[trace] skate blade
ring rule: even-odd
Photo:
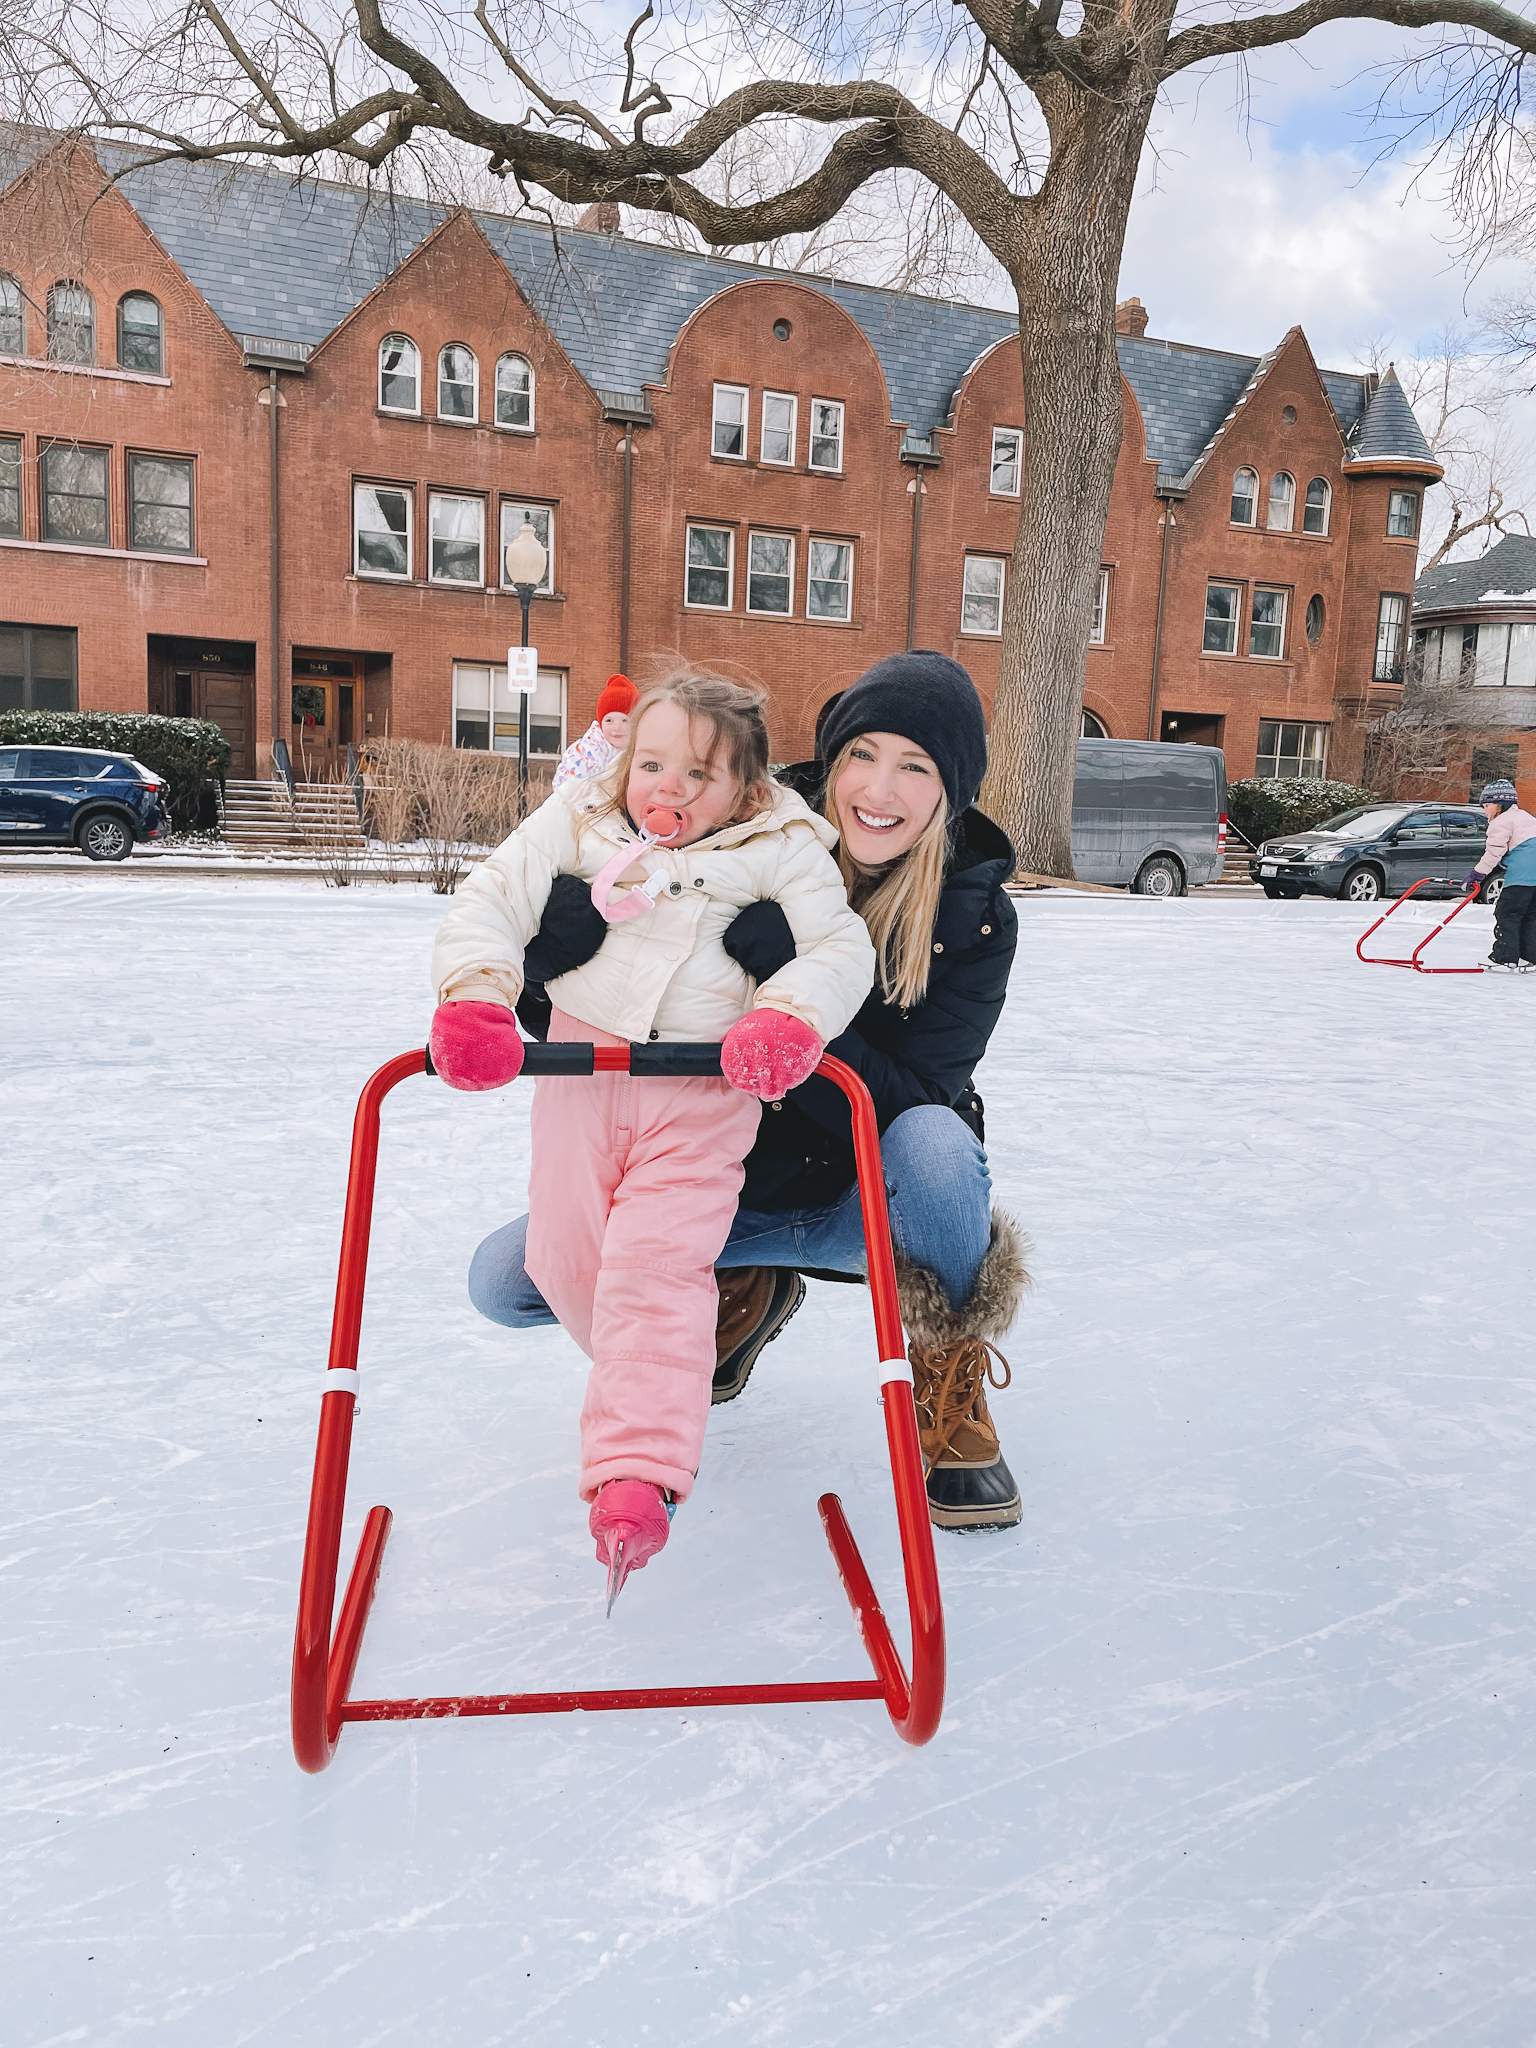
[[[622,1538],[617,1541],[609,1566],[605,1618],[610,1617],[615,1602],[626,1581],[631,1568],[625,1556],[625,1544]]]

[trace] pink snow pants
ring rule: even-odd
[[[716,1077],[669,1080],[602,1074],[590,1077],[539,1077],[534,1088],[526,1269],[560,1322],[593,1361],[581,1417],[580,1497],[589,1502],[604,1482],[620,1477],[646,1479],[686,1499],[699,1466],[711,1392],[719,1298],[712,1268],[730,1229],[760,1114],[759,1102]],[[611,1045],[625,1042],[556,1010],[549,1039]]]

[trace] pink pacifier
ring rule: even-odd
[[[635,847],[627,845],[621,848],[603,868],[592,883],[591,895],[594,906],[607,922],[616,923],[644,913],[669,886],[669,878],[664,868],[660,869],[616,903],[610,901],[611,892],[621,874],[636,858]],[[647,806],[639,830],[641,852],[649,845],[668,845],[674,843],[686,824],[685,814],[676,808],[652,804]]]

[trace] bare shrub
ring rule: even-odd
[[[307,787],[344,792],[345,804],[338,806],[335,818],[307,816],[300,810],[299,834],[303,845],[313,858],[327,885],[338,888],[351,886],[367,863],[367,847],[357,815],[352,788],[344,776],[332,775]]]
[[[524,798],[515,757],[397,739],[372,742],[367,755],[367,813],[372,834],[394,848],[410,846],[419,861],[419,870],[438,893],[451,893],[475,857],[474,848],[496,846],[550,793],[550,770],[531,771]],[[391,879],[397,875],[392,857]]]

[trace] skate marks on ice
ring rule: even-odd
[[[303,1779],[286,1747],[287,1661],[352,1112],[363,1076],[423,1033],[433,901],[249,887],[66,894],[51,881],[6,897],[12,1138],[28,1174],[3,1197],[18,1289],[5,1328],[7,1635],[7,1905],[0,2035],[10,2042],[370,2043],[727,2041],[932,2048],[962,2037],[998,2042],[1525,2046],[1531,2031],[1529,1775],[1532,1369],[1516,1334],[1530,1291],[1529,1100],[1527,986],[1362,970],[1350,954],[1360,915],[1326,906],[1025,901],[1014,998],[981,1078],[997,1189],[1035,1236],[1039,1285],[1007,1350],[1016,1381],[994,1406],[1027,1509],[1021,1529],[996,1538],[939,1537],[952,1663],[948,1714],[929,1749],[905,1752],[878,1705],[350,1728],[328,1773]],[[526,1093],[458,1099],[422,1080],[386,1105],[347,1543],[374,1499],[397,1513],[356,1693],[861,1675],[864,1659],[813,1508],[826,1485],[840,1490],[884,1600],[900,1611],[900,1568],[862,1294],[822,1286],[710,1430],[704,1470],[663,1557],[630,1583],[609,1624],[573,1475],[583,1362],[559,1332],[498,1333],[468,1309],[462,1275],[477,1237],[518,1209],[526,1174]],[[115,1012],[88,1001],[105,947],[123,981]]]

